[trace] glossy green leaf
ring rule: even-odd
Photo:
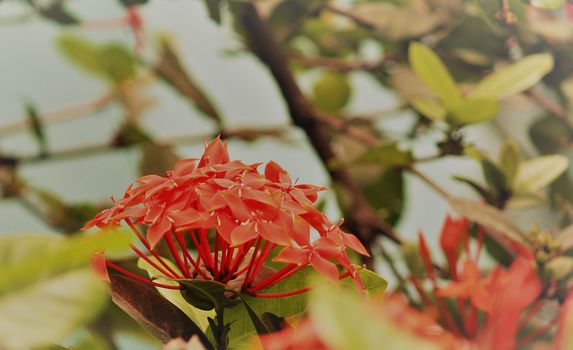
[[[308,294],[304,293],[299,295],[277,298],[257,298],[246,295],[240,295],[247,302],[255,314],[261,316],[266,312],[271,313],[279,317],[288,317],[302,314],[306,310]],[[256,331],[251,320],[246,311],[241,305],[225,310],[225,322],[233,322],[231,327],[230,338],[231,344],[240,344],[248,340]],[[308,287],[308,280],[313,280],[312,276],[314,273],[313,269],[307,268],[302,270],[290,277],[267,289],[262,290],[259,292],[268,294],[277,293],[282,293]],[[365,289],[370,296],[380,296],[385,292],[387,285],[387,281],[376,273],[362,268],[359,273],[363,282]],[[348,278],[340,282],[342,285],[346,285],[353,289],[353,282]]]
[[[545,9],[554,10],[563,7],[566,2],[566,0],[531,0],[530,3],[533,6],[538,8]]]
[[[442,104],[433,99],[429,98],[417,97],[412,97],[409,101],[413,108],[421,114],[430,119],[436,121],[444,120],[446,117],[446,111]]]
[[[535,192],[547,186],[564,172],[569,167],[569,161],[567,157],[560,155],[548,155],[528,160],[523,162],[519,168],[515,182],[514,189],[518,192]]]
[[[176,306],[182,311],[204,332],[209,326],[208,317],[212,318],[216,315],[214,311],[207,311],[201,310],[193,306],[185,300],[183,296],[179,290],[175,290],[157,287],[157,290],[162,296]],[[159,271],[146,261],[140,257],[137,264],[138,267],[148,272],[150,278],[158,282],[163,284],[177,286],[177,282],[164,277]],[[164,261],[175,271],[179,273],[178,267],[167,259],[163,258]],[[157,264],[159,264],[158,260],[154,257],[150,255],[149,259]]]
[[[476,98],[473,97],[469,98],[465,98],[458,104],[451,106],[450,110],[451,114],[450,118],[452,122],[458,125],[464,125],[483,122],[487,121],[496,116],[499,111],[499,104],[496,100],[485,98]]]
[[[410,44],[408,55],[410,64],[415,72],[429,89],[433,91],[441,100],[448,109],[461,103],[461,95],[455,82],[444,64],[438,56],[429,48],[425,45],[418,42],[414,42]]]
[[[395,325],[382,314],[383,307],[372,307],[355,295],[351,295],[335,288],[321,288],[312,292],[311,301],[309,307],[310,316],[313,321],[313,325],[322,341],[327,344],[329,348],[343,350],[380,350],[382,345],[385,350],[417,349],[419,350],[438,349],[437,345],[429,341],[418,338]]]
[[[312,99],[315,105],[320,109],[327,112],[335,113],[343,109],[349,101],[351,94],[351,87],[348,81],[347,75],[339,73],[327,71],[314,83],[313,90]]]
[[[553,67],[553,57],[549,54],[534,54],[525,57],[514,63],[506,67],[497,70],[480,81],[468,96],[473,98],[500,99],[519,93],[537,84]]]

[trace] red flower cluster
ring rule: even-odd
[[[103,211],[85,225],[84,229],[94,226],[102,227],[117,226],[124,222],[132,229],[147,250],[159,263],[149,258],[147,254],[133,245],[134,251],[169,279],[198,278],[218,281],[238,288],[247,293],[257,296],[281,296],[306,291],[302,290],[270,295],[260,294],[260,290],[268,288],[309,265],[332,282],[351,275],[357,286],[362,287],[360,278],[347,256],[346,247],[365,255],[369,254],[356,237],[342,231],[339,225],[333,224],[313,205],[321,188],[310,185],[293,184],[287,172],[274,162],[268,162],[262,174],[257,171],[259,164],[247,165],[239,161],[229,159],[226,145],[217,138],[207,145],[202,158],[181,160],[164,176],[150,175],[139,178],[112,207]],[[164,241],[182,274],[177,273],[154,250],[159,241]],[[284,267],[271,273],[265,264],[274,249],[280,250],[273,261],[284,263]],[[128,274],[130,273],[107,261],[106,266]],[[348,271],[342,274],[334,262],[338,262]],[[188,251],[186,242],[191,242],[196,253]],[[138,224],[147,228],[145,236],[138,229]],[[316,232],[318,238],[311,240],[311,232]],[[103,259],[99,258],[100,268],[104,270]],[[260,278],[263,270],[266,276]]]

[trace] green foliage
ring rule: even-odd
[[[498,70],[481,80],[469,94],[470,97],[492,99],[501,99],[521,92],[533,86],[541,80],[553,67],[553,59],[551,55],[547,54],[535,54],[523,58],[516,62],[508,66]]]
[[[561,8],[566,2],[566,0],[531,0],[530,2],[533,6],[544,9],[551,9],[549,10],[557,9]]]
[[[135,73],[135,61],[133,56],[124,46],[114,43],[103,45],[95,45],[79,37],[67,35],[59,37],[57,44],[60,50],[64,56],[79,67],[90,73],[108,80],[114,83],[120,83],[125,81],[134,77]]]
[[[313,102],[318,108],[324,111],[334,113],[343,109],[348,102],[351,96],[351,85],[349,84],[347,75],[334,72],[326,71],[321,76],[315,83],[313,87]]]
[[[410,64],[415,72],[419,76],[426,86],[436,94],[447,108],[452,108],[458,105],[462,102],[462,97],[455,82],[440,58],[430,49],[426,46],[417,42],[413,42],[410,46],[408,54]]]
[[[0,261],[3,267],[0,273],[0,345],[10,348],[35,347],[57,342],[77,328],[94,319],[104,309],[108,299],[105,285],[87,268],[87,263],[93,251],[103,249],[124,250],[129,242],[122,238],[122,234],[101,233],[95,236],[64,239],[52,236],[11,236],[0,239]]]

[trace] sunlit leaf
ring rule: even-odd
[[[100,76],[105,76],[106,72],[104,65],[102,64],[100,55],[97,47],[88,41],[76,36],[67,35],[63,36],[60,36],[57,41],[57,46],[64,56],[81,68],[93,74]]]
[[[370,149],[356,160],[355,163],[360,164],[379,164],[388,167],[396,167],[407,166],[412,163],[413,159],[411,152],[399,149],[398,144],[396,143],[390,143],[375,147]]]
[[[442,104],[433,99],[429,98],[418,97],[414,97],[409,100],[413,108],[426,117],[430,119],[435,121],[444,120],[446,117],[446,111]]]
[[[409,62],[413,69],[427,87],[435,93],[442,101],[447,108],[455,106],[461,103],[461,95],[456,84],[441,59],[429,48],[423,44],[416,42],[410,44],[408,55]]]
[[[459,125],[464,125],[483,122],[490,120],[499,112],[499,104],[496,100],[485,98],[464,98],[461,102],[455,105],[451,106],[451,121]]]
[[[135,61],[131,52],[125,47],[119,44],[109,44],[100,48],[98,52],[100,57],[100,61],[105,70],[107,76],[116,82],[121,82],[134,77],[135,73]]]
[[[497,70],[480,81],[476,86],[468,95],[473,98],[501,99],[521,92],[532,87],[540,81],[553,67],[553,57],[549,54],[534,54],[525,57],[510,65]]]
[[[522,192],[535,192],[547,186],[564,172],[569,167],[569,161],[565,156],[559,155],[548,155],[528,160],[523,162],[519,168],[518,171],[514,186],[515,191]]]

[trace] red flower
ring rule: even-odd
[[[139,178],[126,191],[123,197],[86,224],[84,228],[114,226],[125,223],[132,229],[149,253],[145,253],[134,246],[134,251],[168,278],[203,278],[237,286],[243,291],[257,296],[281,296],[260,294],[260,290],[267,288],[309,265],[333,282],[350,274],[358,286],[362,286],[359,276],[346,255],[347,247],[367,256],[366,250],[356,237],[342,231],[339,225],[334,225],[313,206],[321,187],[293,184],[287,172],[272,161],[266,165],[264,175],[257,171],[258,164],[247,165],[239,161],[230,161],[226,145],[217,138],[207,146],[201,159],[186,159],[179,162],[164,176],[150,175]],[[165,242],[182,275],[174,271],[154,250],[158,242]],[[283,268],[269,275],[265,263],[274,249],[280,250],[274,261],[285,263]],[[106,266],[124,273],[129,273],[109,261]],[[319,236],[316,240],[310,240],[311,231],[316,231]],[[192,242],[195,253],[187,250],[187,242]],[[342,274],[336,264],[342,265],[348,271]],[[148,258],[149,254],[153,255],[159,264]],[[284,292],[288,295],[306,290]],[[137,227],[145,227],[145,235]],[[261,278],[263,268],[267,277]]]

